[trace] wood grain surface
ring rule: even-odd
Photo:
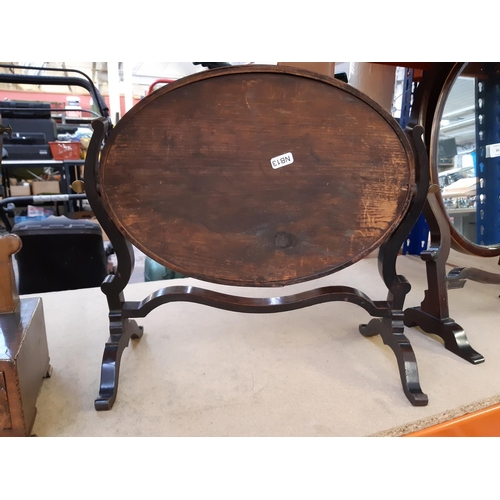
[[[22,247],[22,241],[20,237],[14,234],[7,234],[0,237],[0,314],[15,312],[19,305],[19,297],[12,260],[13,255],[19,251]]]
[[[409,205],[415,173],[413,152],[399,125],[378,105],[348,85],[328,77],[289,67],[267,66],[241,66],[202,72],[165,86],[144,99],[123,117],[108,137],[101,156],[99,183],[105,209],[121,232],[144,253],[167,267],[192,277],[223,284],[249,286],[278,286],[305,281],[332,273],[357,261],[378,247],[402,219]],[[272,159],[283,155],[294,161],[273,169]]]

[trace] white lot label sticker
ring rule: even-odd
[[[290,164],[294,162],[293,154],[290,152],[271,159],[270,161],[273,169],[277,169]]]
[[[486,157],[489,158],[499,157],[500,155],[500,143],[496,143],[498,144],[494,144],[488,145],[486,147]]]

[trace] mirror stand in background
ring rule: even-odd
[[[433,125],[431,133],[431,162],[433,182],[439,184],[442,205],[448,216],[452,238],[452,247],[462,252],[480,256],[500,256],[500,119],[500,63],[457,63],[451,69],[442,89],[440,98],[434,114]]]

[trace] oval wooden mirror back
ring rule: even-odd
[[[374,102],[344,83],[299,69],[280,66],[239,66],[198,73],[162,88],[144,99],[122,118],[109,135],[102,153],[99,180],[104,206],[118,228],[133,244],[157,262],[186,275],[217,283],[247,286],[277,286],[300,282],[326,275],[354,263],[378,247],[399,223],[407,211],[415,178],[413,151],[406,137],[395,120]]]

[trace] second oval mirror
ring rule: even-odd
[[[443,105],[435,151],[437,172],[442,198],[451,224],[462,237],[474,245],[490,248],[500,246],[500,67],[500,63],[467,63],[461,67],[450,87]]]

